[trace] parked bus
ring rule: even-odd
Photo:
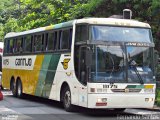
[[[103,18],[83,18],[46,27],[39,28],[22,32],[14,33],[8,33],[5,37],[3,64],[3,78],[2,83],[4,87],[12,90],[14,96],[21,97],[23,93],[46,98],[62,102],[66,111],[73,111],[74,105],[88,108],[101,109],[105,109],[109,108],[123,110],[126,108],[149,108],[153,107],[155,96],[155,81],[153,61],[153,51],[154,45],[150,25],[139,21],[127,19]]]

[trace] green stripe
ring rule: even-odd
[[[53,56],[49,55],[45,55],[44,58],[41,68],[38,80],[38,82],[35,93],[36,96],[41,96],[42,95],[42,91],[44,86],[47,73],[47,72],[51,58]]]
[[[52,55],[51,60],[50,60],[47,73],[44,86],[43,88],[42,95],[43,97],[48,98],[50,94],[52,85],[54,80],[55,75],[59,61],[60,57],[60,54],[54,54],[56,55]]]
[[[144,87],[144,85],[127,85],[126,89],[127,88],[132,88],[143,89]]]

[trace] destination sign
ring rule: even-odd
[[[152,44],[150,43],[146,43],[134,42],[129,42],[125,44],[128,46],[134,46],[147,47],[152,46]]]

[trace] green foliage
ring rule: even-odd
[[[158,14],[160,11],[160,4],[159,0],[0,0],[0,40],[3,40],[4,35],[9,32],[16,31],[14,32],[21,31],[46,26],[70,20],[75,19],[86,17],[108,17],[114,14],[122,14],[123,9],[128,8],[132,10],[133,12],[133,18],[138,20],[147,22],[151,24],[155,42],[157,50],[160,51],[160,41],[159,43],[160,35],[160,14]]]
[[[160,106],[160,88],[157,88],[156,91],[156,105],[159,106]]]

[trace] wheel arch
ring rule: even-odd
[[[10,88],[11,90],[11,85],[14,81],[15,84],[15,79],[13,75],[10,80]]]
[[[63,95],[62,97],[64,89],[67,87],[70,89],[70,86],[69,85],[66,81],[62,83],[60,90],[60,101],[63,102],[63,97],[62,99]]]

